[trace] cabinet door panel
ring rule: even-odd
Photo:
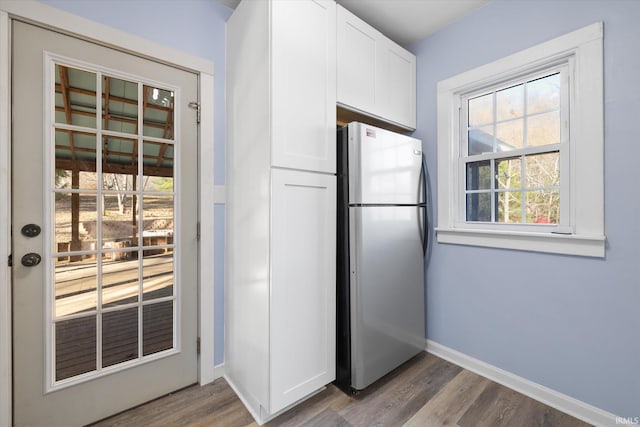
[[[352,110],[410,129],[416,129],[416,60],[415,56],[342,7],[338,5],[337,22],[337,99],[338,104]]]
[[[416,128],[416,57],[388,39],[379,44],[377,88],[380,115],[392,121],[412,128]]]
[[[335,173],[335,128],[336,80],[335,57],[336,53],[335,2],[326,0],[304,0],[300,1],[274,0],[272,7],[272,165],[281,167]]]
[[[342,104],[370,113],[375,113],[376,99],[376,60],[377,44],[381,36],[377,31],[342,7],[338,7],[337,19],[338,43],[337,50],[338,54],[337,101]]]
[[[336,176],[274,169],[272,177],[272,260],[271,313],[271,395],[270,412],[275,413],[327,384],[335,379],[335,294]]]

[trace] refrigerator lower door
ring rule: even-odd
[[[424,262],[420,221],[422,221],[423,207],[411,206],[381,206],[377,207],[350,207],[350,241],[351,353],[351,386],[358,390],[362,389],[425,349],[424,288]]]

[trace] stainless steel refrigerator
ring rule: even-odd
[[[424,270],[428,231],[426,200],[426,177],[420,140],[357,122],[338,129],[338,229],[337,272],[337,385],[346,390],[354,391],[363,389],[425,349],[425,290]]]

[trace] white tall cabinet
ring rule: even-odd
[[[257,421],[261,424],[335,379],[335,228],[336,180],[335,176],[336,70],[336,6],[333,0],[251,0],[241,2],[227,23],[227,228],[225,310],[225,376]]]

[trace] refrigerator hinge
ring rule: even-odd
[[[202,223],[198,222],[197,223],[196,237],[197,241],[200,241],[201,237],[201,224]]]
[[[11,267],[13,266],[13,262],[12,255],[11,253],[8,257],[8,266]]]
[[[199,102],[193,101],[188,103],[188,107],[192,109],[195,109],[197,113],[197,124],[200,124],[201,120],[201,103]]]
[[[196,349],[198,356],[201,352],[201,339],[199,336],[197,339],[196,345]]]

